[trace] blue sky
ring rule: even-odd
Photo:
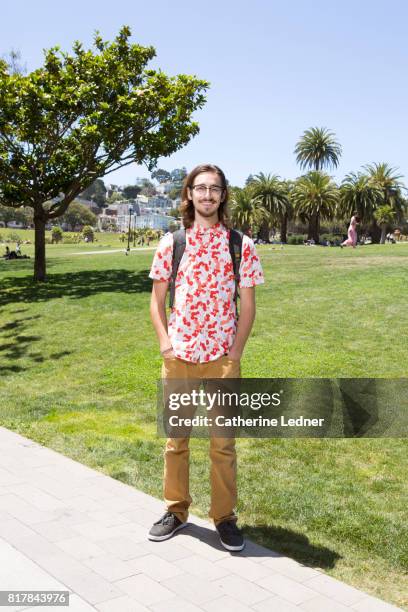
[[[195,114],[201,129],[199,135],[173,156],[161,159],[158,166],[168,169],[185,166],[190,169],[199,163],[210,162],[221,166],[232,184],[241,186],[250,173],[267,172],[276,173],[285,178],[294,178],[300,174],[293,152],[296,142],[306,128],[313,126],[327,127],[334,131],[343,148],[340,167],[332,174],[338,179],[367,163],[385,161],[398,168],[408,183],[407,141],[408,82],[407,78],[408,46],[406,31],[408,5],[405,0],[343,0],[338,2],[297,0],[208,1],[204,3],[160,0],[154,2],[90,0],[60,2],[41,0],[32,3],[17,1],[2,3],[0,27],[0,54],[6,53],[12,48],[20,50],[29,70],[42,64],[42,49],[58,44],[67,51],[76,38],[88,46],[92,43],[93,33],[97,28],[105,40],[112,40],[123,23],[131,26],[134,42],[155,46],[157,55],[150,67],[160,67],[168,74],[187,73],[196,75],[211,82],[206,105]],[[132,165],[106,177],[106,182],[130,184],[139,176],[150,176],[145,168]]]

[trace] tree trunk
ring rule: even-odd
[[[318,223],[319,223],[318,216],[317,214],[312,214],[314,215],[311,215],[308,221],[308,240],[313,239],[317,245],[318,242],[319,244],[319,240]]]
[[[377,244],[380,242],[381,234],[381,230],[378,226],[376,220],[374,219],[370,227],[369,231],[372,241],[373,244]]]
[[[382,223],[381,232],[380,244],[385,244],[386,234],[387,225]]]
[[[259,238],[265,242],[269,242],[270,229],[270,225],[268,221],[263,221],[259,229],[258,236]]]
[[[309,217],[308,222],[308,232],[307,239],[310,240],[313,236],[313,218],[311,217]]]
[[[34,280],[43,282],[46,281],[46,271],[45,248],[45,220],[44,215],[38,214],[34,214],[35,238],[35,249],[34,272]]]
[[[281,242],[286,244],[287,242],[287,228],[288,214],[284,213],[281,218],[281,225],[280,230]]]

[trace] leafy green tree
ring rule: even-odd
[[[339,190],[336,185],[329,176],[319,171],[313,171],[299,178],[296,182],[291,195],[295,210],[303,224],[307,220],[309,225],[308,232],[308,238],[319,242],[320,220],[325,219],[329,220],[333,218],[337,208],[339,197]]]
[[[204,91],[209,87],[207,82],[188,75],[169,77],[161,71],[147,70],[146,65],[155,55],[154,48],[130,43],[131,30],[124,25],[113,42],[105,42],[97,32],[94,41],[94,50],[85,50],[80,42],[74,42],[72,54],[61,51],[58,46],[46,51],[44,65],[27,75],[13,74],[4,60],[0,60],[0,203],[13,207],[25,205],[34,209],[35,241],[34,278],[43,282],[46,278],[45,245],[45,224],[65,213],[70,203],[97,179],[131,163],[145,164],[151,172],[160,157],[169,156],[186,144],[199,132],[198,124],[192,120],[193,113],[205,103]]]
[[[265,174],[261,172],[255,176],[249,184],[249,191],[257,200],[269,214],[262,223],[260,229],[260,236],[262,240],[267,241],[269,240],[271,225],[277,220],[280,224],[281,241],[286,243],[287,223],[291,211],[287,185],[278,175]]]
[[[123,200],[123,195],[118,191],[112,191],[110,195],[108,196],[107,201],[108,205]]]
[[[156,169],[158,170],[154,170],[151,174],[151,178],[154,180],[157,180],[160,184],[168,182],[170,182],[171,178],[171,173],[163,169]]]
[[[375,212],[374,216],[377,222],[381,228],[381,234],[380,243],[385,244],[386,235],[387,227],[391,225],[395,219],[395,211],[393,207],[389,205],[380,206]]]
[[[149,179],[145,178],[141,180],[140,188],[141,186],[141,191],[140,193],[145,196],[150,197],[154,196],[156,193],[156,189],[154,185]]]
[[[126,199],[134,199],[138,196],[142,189],[140,186],[136,185],[127,185],[129,186],[125,186],[122,190],[122,194],[125,200]]]
[[[0,221],[4,223],[5,227],[7,228],[9,223],[12,222],[21,223],[25,226],[30,223],[28,218],[26,209],[22,207],[18,208],[12,208],[0,205]]]
[[[91,211],[84,205],[78,202],[73,201],[69,206],[67,210],[63,216],[62,215],[61,221],[65,223],[70,227],[71,231],[75,231],[76,226],[90,225],[94,226],[97,222],[97,218],[95,214]]]
[[[61,228],[57,226],[56,226],[52,228],[51,236],[52,240],[52,243],[57,243],[57,244],[63,240],[63,232]]]
[[[100,208],[106,205],[106,196],[107,190],[104,183],[103,179],[96,179],[90,186],[83,191],[80,195],[85,199],[93,200]]]
[[[170,176],[171,177],[171,181],[176,184],[181,184],[187,174],[187,169],[184,167],[180,168],[177,168],[171,171]]]
[[[5,224],[3,225],[7,228],[10,222],[15,220],[15,215],[17,211],[12,209],[11,208],[0,205],[0,221]]]
[[[231,192],[231,199],[229,207],[231,219],[236,227],[241,230],[246,234],[248,234],[261,225],[263,221],[269,217],[269,213],[262,205],[260,199],[254,198],[249,189],[234,188]]]
[[[19,208],[22,222],[24,226],[24,228],[29,228],[32,226],[33,222],[33,209],[29,207],[25,206],[21,208]]]
[[[175,200],[180,197],[181,197],[181,190],[182,190],[181,186],[173,186],[171,190],[169,191],[168,195],[170,199]]]

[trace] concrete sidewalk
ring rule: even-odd
[[[190,612],[202,610],[213,612],[273,611],[278,612],[391,612],[397,608],[292,560],[248,541],[243,553],[230,554],[221,547],[212,524],[194,516],[190,517],[191,525],[168,541],[156,543],[147,541],[148,528],[165,510],[162,502],[4,428],[0,428],[0,590],[68,590],[70,594],[70,607],[8,607],[3,609],[20,610],[86,612],[97,610],[101,612]]]

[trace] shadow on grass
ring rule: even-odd
[[[0,358],[6,362],[4,366],[0,361],[0,374],[17,373],[27,370],[27,368],[14,362],[23,358],[27,358],[36,363],[42,363],[48,359],[59,359],[64,356],[70,354],[70,351],[63,351],[59,353],[54,353],[46,357],[41,353],[32,351],[34,343],[40,341],[42,336],[25,334],[24,331],[28,324],[27,322],[41,317],[38,315],[22,318],[11,321],[0,328]],[[21,310],[17,310],[16,312],[21,312]]]
[[[338,553],[326,547],[313,545],[306,536],[301,533],[279,527],[264,525],[255,526],[247,525],[241,525],[246,536],[261,545],[270,548],[280,556],[287,556],[298,562],[310,567],[318,567],[326,569],[331,569],[341,557]]]
[[[243,551],[231,554],[247,557],[273,558],[287,556],[308,567],[318,567],[324,569],[331,569],[342,556],[326,547],[312,545],[306,536],[283,528],[267,526],[258,526],[242,525],[245,537],[253,541],[247,541]],[[216,531],[190,523],[187,527],[181,530],[177,535],[180,544],[183,545],[183,536],[191,536],[220,551],[224,551]]]
[[[2,292],[0,296],[0,306],[5,306],[12,303],[39,302],[66,296],[75,299],[84,298],[95,294],[117,292],[129,294],[147,292],[151,291],[151,281],[148,276],[149,270],[134,272],[123,269],[99,270],[84,271],[61,274],[49,274],[47,283],[37,283],[28,277],[7,277],[2,280]]]

